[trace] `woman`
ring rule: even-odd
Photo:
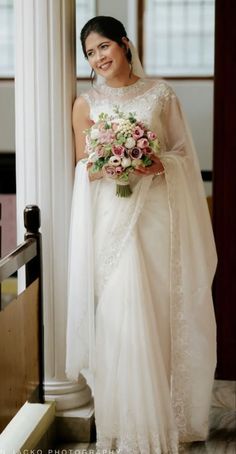
[[[101,81],[76,100],[73,109],[73,122],[77,160],[72,208],[69,269],[69,297],[67,344],[67,376],[75,381],[82,372],[93,390],[97,433],[97,450],[106,453],[115,446],[120,453],[179,453],[179,443],[206,439],[208,431],[208,418],[215,365],[215,323],[211,294],[211,285],[216,265],[215,247],[199,167],[190,136],[176,95],[164,81],[146,79],[137,65],[138,59],[122,24],[114,18],[101,16],[92,19],[82,28],[81,37],[83,51],[92,69]],[[113,113],[116,104],[123,113],[135,112],[136,117],[157,134],[161,145],[161,153],[148,168],[140,167],[129,177],[133,194],[127,198],[116,197],[113,180],[103,176],[103,171],[91,173],[87,159],[84,130],[96,122],[101,112]]]

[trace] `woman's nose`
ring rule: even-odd
[[[102,61],[104,58],[104,57],[103,53],[101,49],[99,49],[97,53],[97,59],[98,61]]]

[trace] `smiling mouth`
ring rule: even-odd
[[[101,64],[99,67],[99,69],[104,70],[106,70],[111,66],[112,62],[108,62]]]

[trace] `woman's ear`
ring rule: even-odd
[[[129,44],[129,39],[126,37],[122,37],[122,47],[124,47],[125,54],[129,64],[132,64],[132,55]]]
[[[126,48],[126,51],[128,51],[129,47],[129,39],[126,37],[122,37],[122,42]]]

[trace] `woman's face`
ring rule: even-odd
[[[108,80],[117,77],[123,73],[125,69],[129,68],[129,64],[126,57],[126,49],[121,47],[115,42],[92,31],[88,36],[85,42],[86,51],[89,63],[92,69],[99,75],[103,77]],[[123,38],[125,43],[126,38]]]

